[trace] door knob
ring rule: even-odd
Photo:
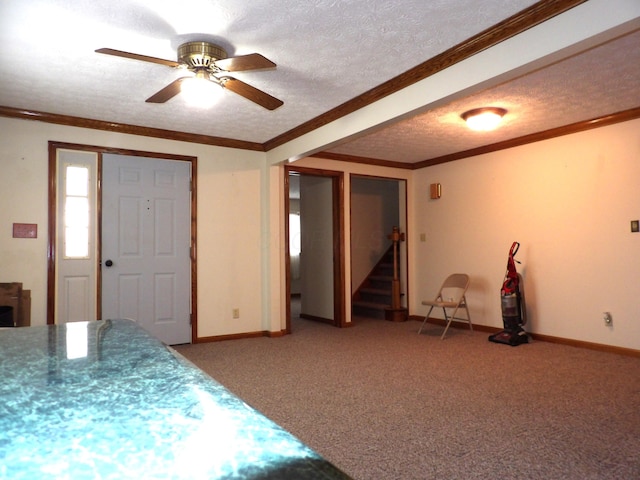
[[[113,265],[113,261],[110,259],[109,259],[105,261],[105,266],[108,267],[114,266]]]

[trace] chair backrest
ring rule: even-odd
[[[442,285],[439,294],[443,300],[449,300],[458,302],[465,294],[469,284],[469,278],[468,274],[456,273],[448,276]]]

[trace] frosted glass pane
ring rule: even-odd
[[[79,227],[67,227],[65,230],[65,257],[70,258],[89,258],[89,232],[88,228]]]
[[[66,195],[88,197],[88,184],[89,170],[87,167],[73,166],[67,166],[66,171]]]
[[[67,197],[65,201],[65,226],[70,227],[88,227],[89,223],[89,202],[87,197]]]

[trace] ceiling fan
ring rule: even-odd
[[[191,82],[195,78],[201,85],[205,82],[216,84],[248,99],[269,110],[273,110],[283,105],[282,101],[240,80],[226,75],[227,72],[244,71],[271,68],[275,68],[276,64],[259,54],[255,53],[234,57],[228,57],[226,52],[222,47],[208,42],[195,41],[185,43],[179,46],[177,53],[178,60],[174,61],[107,48],[99,48],[96,52],[184,69],[193,72],[196,76],[186,76],[177,79],[150,97],[145,101],[151,103],[163,103],[169,100],[182,91],[184,83]]]

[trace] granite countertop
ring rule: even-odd
[[[106,320],[62,325],[7,329],[0,332],[0,479],[215,479],[344,479],[349,478],[292,435],[247,405],[172,349],[155,340],[133,322],[126,320]]]

